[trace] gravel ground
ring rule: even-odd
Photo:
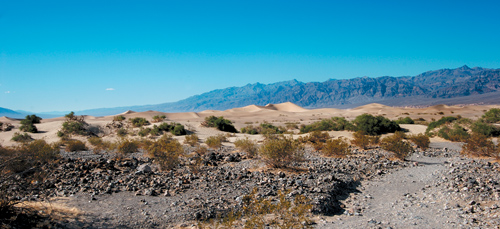
[[[233,147],[224,147],[218,151],[211,151],[202,157],[202,165],[194,170],[189,166],[195,158],[186,158],[181,161],[180,169],[170,172],[157,171],[151,160],[139,153],[131,155],[130,159],[114,160],[112,155],[98,155],[90,152],[66,153],[50,172],[46,181],[40,184],[26,182],[19,176],[9,184],[3,184],[2,188],[7,188],[10,195],[23,200],[43,201],[81,211],[80,220],[67,220],[58,225],[70,228],[144,228],[195,227],[197,220],[209,219],[239,206],[242,197],[257,187],[261,197],[275,199],[278,190],[290,190],[290,196],[301,194],[312,200],[314,227],[321,228],[492,228],[500,226],[500,206],[499,164],[486,160],[464,158],[459,155],[460,143],[431,143],[431,149],[413,154],[408,162],[386,160],[387,153],[379,149],[364,151],[354,151],[353,155],[343,159],[322,157],[309,149],[306,153],[306,161],[297,165],[302,171],[283,171],[266,169],[260,160],[246,158],[244,153],[237,153]]]

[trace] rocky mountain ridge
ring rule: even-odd
[[[206,110],[224,110],[251,105],[265,105],[270,103],[275,104],[286,102],[291,102],[305,108],[351,108],[371,103],[378,103],[391,106],[428,106],[440,104],[452,105],[463,104],[497,104],[500,97],[500,69],[490,69],[478,67],[470,68],[466,66],[454,69],[443,69],[425,72],[416,76],[403,76],[399,77],[385,76],[373,78],[367,77],[361,77],[350,79],[333,79],[323,82],[312,82],[306,83],[294,80],[268,84],[255,83],[239,87],[232,87],[215,90],[175,102],[151,105],[95,109],[79,111],[75,113],[97,116],[114,115],[128,110],[141,111],[153,110],[163,112],[196,112]]]

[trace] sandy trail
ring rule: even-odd
[[[345,214],[328,217],[320,217],[315,228],[431,228],[456,228],[459,220],[456,215],[444,210],[444,206],[448,204],[447,198],[441,198],[441,192],[433,187],[433,183],[447,169],[446,164],[450,163],[450,160],[461,160],[457,158],[427,157],[415,155],[410,159],[419,165],[392,172],[378,179],[369,181],[364,181],[359,188],[360,193],[354,193],[344,202],[348,210]]]

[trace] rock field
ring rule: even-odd
[[[313,203],[312,216],[315,222],[312,227],[323,228],[498,228],[500,224],[500,185],[499,164],[488,159],[471,159],[460,156],[458,144],[441,143],[424,152],[416,152],[408,161],[402,162],[387,159],[387,154],[381,150],[356,151],[347,158],[326,158],[308,149],[306,153],[306,161],[295,165],[295,169],[282,170],[268,169],[260,159],[247,159],[245,153],[228,146],[216,151],[212,150],[201,157],[193,156],[184,158],[176,171],[161,172],[150,159],[138,152],[118,161],[112,154],[96,154],[92,152],[62,153],[63,157],[51,169],[47,168],[46,180],[42,182],[29,182],[19,175],[4,187],[13,198],[32,201],[47,201],[78,209],[83,215],[82,219],[62,221],[58,226],[79,228],[84,227],[92,228],[113,227],[135,228],[194,227],[197,221],[214,217],[239,207],[243,196],[258,188],[259,197],[276,198],[278,190],[288,190],[288,198],[300,194],[309,198]],[[188,152],[194,149],[187,147]]]

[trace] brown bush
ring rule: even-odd
[[[96,136],[88,138],[88,142],[93,146],[94,150],[94,152],[101,152],[107,150],[111,150],[112,146],[112,143],[105,141],[101,138]]]
[[[361,148],[366,150],[370,144],[370,137],[365,134],[364,132],[360,131],[356,131],[353,135],[353,140],[351,140],[351,143]]]
[[[234,144],[235,144],[235,148],[236,147],[245,152],[246,152],[248,158],[253,158],[257,155],[258,149],[258,148],[255,142],[247,138],[245,139],[237,139]]]
[[[193,146],[197,145],[199,140],[198,135],[194,134],[190,134],[192,135],[186,135],[185,137],[184,144],[189,144],[187,145]]]
[[[264,142],[260,149],[260,154],[267,164],[275,168],[284,168],[289,166],[295,163],[300,162],[304,160],[303,152],[304,148],[302,144],[298,141],[294,141],[291,137],[280,136],[279,138],[275,139],[270,139]]]
[[[15,224],[10,224],[19,220],[17,217],[21,210],[25,216],[28,212],[15,206],[18,201],[14,199],[6,192],[8,187],[5,187],[4,182],[10,179],[17,174],[22,175],[23,179],[34,181],[41,181],[45,176],[45,170],[41,170],[41,166],[55,164],[51,162],[55,160],[59,157],[59,148],[48,144],[43,140],[35,140],[33,141],[14,148],[4,148],[0,146],[0,222],[2,228],[7,228],[16,227]],[[22,222],[20,227],[35,227],[37,222],[31,222],[31,217],[29,222]]]
[[[410,154],[413,150],[413,149],[410,144],[402,139],[401,140],[401,136],[397,135],[394,135],[383,138],[381,141],[381,147],[385,150],[392,152],[397,159],[403,160],[410,155]]]
[[[327,141],[324,145],[323,149],[321,151],[325,156],[334,157],[344,157],[350,154],[351,152],[349,148],[349,144],[342,138],[337,138],[339,139],[331,139]]]
[[[205,142],[207,145],[209,147],[213,149],[217,149],[222,147],[222,142],[226,139],[225,136],[221,135],[216,135],[218,136],[209,136],[205,141]]]
[[[139,148],[139,142],[135,140],[132,140],[126,139],[117,143],[117,151],[121,154],[125,154],[137,152]]]
[[[423,150],[427,150],[428,149],[430,144],[430,140],[428,136],[424,134],[420,133],[421,134],[413,135],[409,136],[409,140],[413,142],[415,144],[421,149]]]
[[[470,138],[467,139],[462,147],[462,154],[464,154],[470,156],[479,156],[494,157],[498,158],[499,157],[498,146],[494,146],[496,145],[488,138],[484,135],[477,133],[473,133]]]
[[[200,155],[205,155],[208,151],[208,149],[204,146],[198,145],[195,149],[194,151]]]
[[[313,221],[311,219],[311,210],[313,206],[310,199],[302,195],[297,195],[293,198],[288,198],[290,191],[278,191],[278,201],[271,201],[270,199],[260,196],[256,187],[252,192],[242,197],[242,206],[240,211],[231,211],[223,217],[218,217],[211,220],[211,225],[198,224],[198,228],[237,228],[241,227],[240,222],[244,222],[244,228],[312,228]]]
[[[179,156],[184,153],[182,145],[175,139],[168,135],[164,135],[164,136],[151,144],[147,149],[148,156],[160,165],[161,170],[170,170],[176,167],[179,163]]]
[[[65,146],[65,151],[68,152],[85,151],[87,150],[87,148],[84,142],[80,141],[81,140],[76,140],[72,139],[65,142],[66,148]]]

